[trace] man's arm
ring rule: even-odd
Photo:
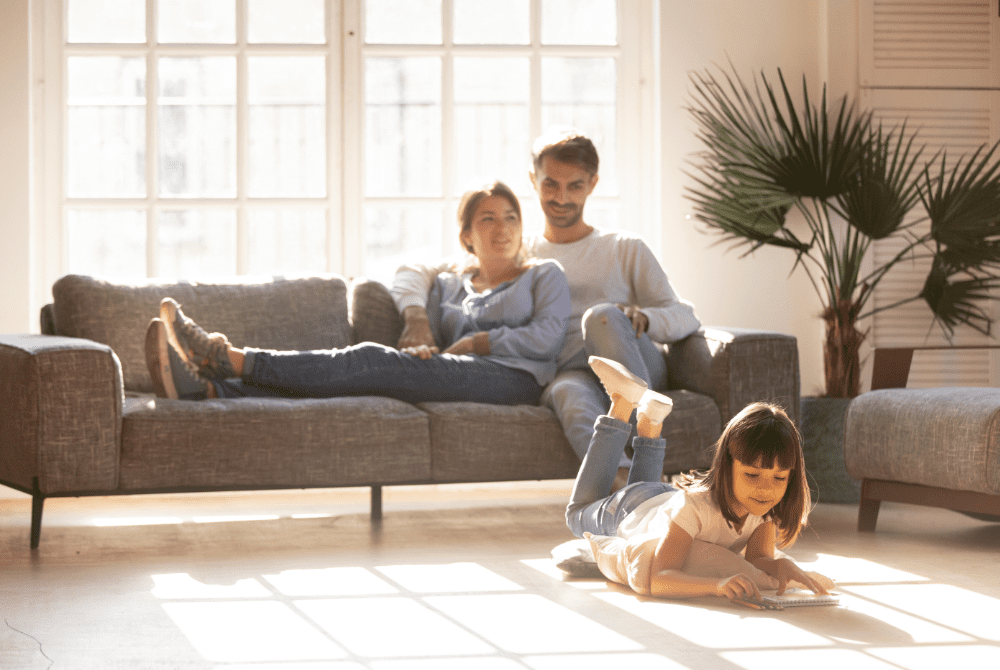
[[[394,277],[391,290],[392,297],[404,321],[404,327],[397,346],[401,350],[408,347],[427,346],[432,354],[439,351],[430,328],[426,307],[429,292],[434,280],[439,273],[447,270],[451,264],[445,260],[435,266],[429,266],[421,264],[405,265],[399,268]]]
[[[664,343],[675,342],[697,331],[701,324],[694,311],[693,305],[678,296],[662,267],[649,248],[641,239],[627,240],[628,247],[624,254],[625,272],[631,279],[635,305],[621,307],[632,320],[634,326],[641,325],[642,315],[648,321],[647,332],[652,340]],[[631,315],[627,310],[631,307],[641,309],[639,317]]]

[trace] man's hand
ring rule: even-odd
[[[640,307],[633,305],[615,304],[630,320],[637,339],[648,329],[649,321],[647,316],[642,312]]]
[[[439,352],[429,325],[429,319],[425,308],[416,305],[412,305],[403,310],[404,328],[397,345],[398,350],[416,349],[423,347],[427,353],[426,357]],[[424,359],[423,349],[420,354],[407,351]]]

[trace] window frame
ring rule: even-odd
[[[156,0],[146,0],[146,42],[133,44],[73,44],[66,42],[67,0],[47,0],[32,4],[33,43],[32,68],[37,73],[33,93],[33,241],[39,305],[48,301],[51,284],[69,270],[65,238],[70,209],[122,209],[146,211],[146,276],[159,277],[155,246],[158,212],[192,207],[236,209],[238,274],[245,271],[248,255],[246,233],[248,207],[324,207],[327,227],[327,271],[351,277],[362,274],[365,254],[364,204],[376,199],[363,197],[364,55],[369,49],[388,53],[531,54],[530,136],[540,135],[540,56],[612,54],[617,62],[616,141],[620,212],[619,226],[643,235],[653,249],[659,249],[662,234],[659,218],[659,125],[657,121],[657,0],[618,0],[619,45],[602,47],[545,46],[540,44],[540,0],[531,0],[531,43],[523,47],[498,46],[492,47],[363,45],[363,0],[324,0],[326,40],[325,44],[275,45],[247,43],[246,22],[247,0],[236,0],[236,42],[231,45],[161,45],[154,42]],[[175,198],[158,194],[157,74],[152,64],[157,56],[189,56],[207,54],[237,57],[236,150],[237,195],[231,198]],[[321,55],[326,58],[326,197],[261,198],[247,196],[247,57],[259,55]],[[114,55],[143,56],[147,61],[146,100],[146,197],[83,198],[66,196],[68,98],[66,68],[69,57],[78,55]],[[439,199],[450,212],[457,198],[450,190],[451,148],[449,132],[442,132],[443,194]],[[451,73],[445,67],[442,97],[447,102]],[[449,20],[453,0],[442,0],[443,23]],[[442,104],[442,131],[449,126],[450,105]],[[442,239],[449,240],[454,228],[446,222]],[[390,198],[395,204],[426,199]],[[525,207],[537,207],[536,201],[523,201]]]

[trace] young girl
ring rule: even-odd
[[[756,585],[747,574],[735,574],[722,579],[696,576],[682,570],[695,539],[724,547],[737,554],[745,550],[745,561],[776,579],[780,594],[792,580],[825,595],[827,578],[804,572],[789,558],[774,558],[775,546],[786,547],[795,540],[806,520],[810,502],[799,433],[783,410],[767,403],[752,403],[730,421],[719,440],[711,469],[705,473],[693,473],[683,478],[679,490],[661,481],[665,442],[660,436],[661,423],[672,407],[670,399],[647,388],[645,382],[614,361],[591,356],[590,364],[612,399],[609,414],[598,418],[589,450],[581,466],[566,513],[568,527],[575,534],[616,535],[627,538],[654,533],[661,538],[650,558],[649,587],[641,590],[652,595],[676,598],[717,595],[737,601],[761,597]],[[621,454],[630,433],[628,419],[632,409],[637,409],[637,436],[633,440],[634,455],[627,486],[608,496]]]

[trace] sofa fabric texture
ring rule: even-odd
[[[249,346],[268,349],[302,350],[342,348],[353,343],[347,309],[347,289],[342,279],[331,276],[292,278],[236,278],[222,282],[178,282],[155,280],[125,284],[79,275],[66,275],[53,285],[54,325],[57,334],[101,342],[111,347],[121,360],[125,390],[150,392],[154,389],[145,364],[143,348],[145,335],[150,319],[157,315],[162,298],[171,297],[181,304],[186,314],[209,332],[222,332],[238,347]]]
[[[857,479],[875,479],[991,494],[1000,494],[1000,389],[984,388],[933,388],[929,389],[891,389],[871,391],[855,398],[850,404],[845,424],[844,453],[848,474]]]

